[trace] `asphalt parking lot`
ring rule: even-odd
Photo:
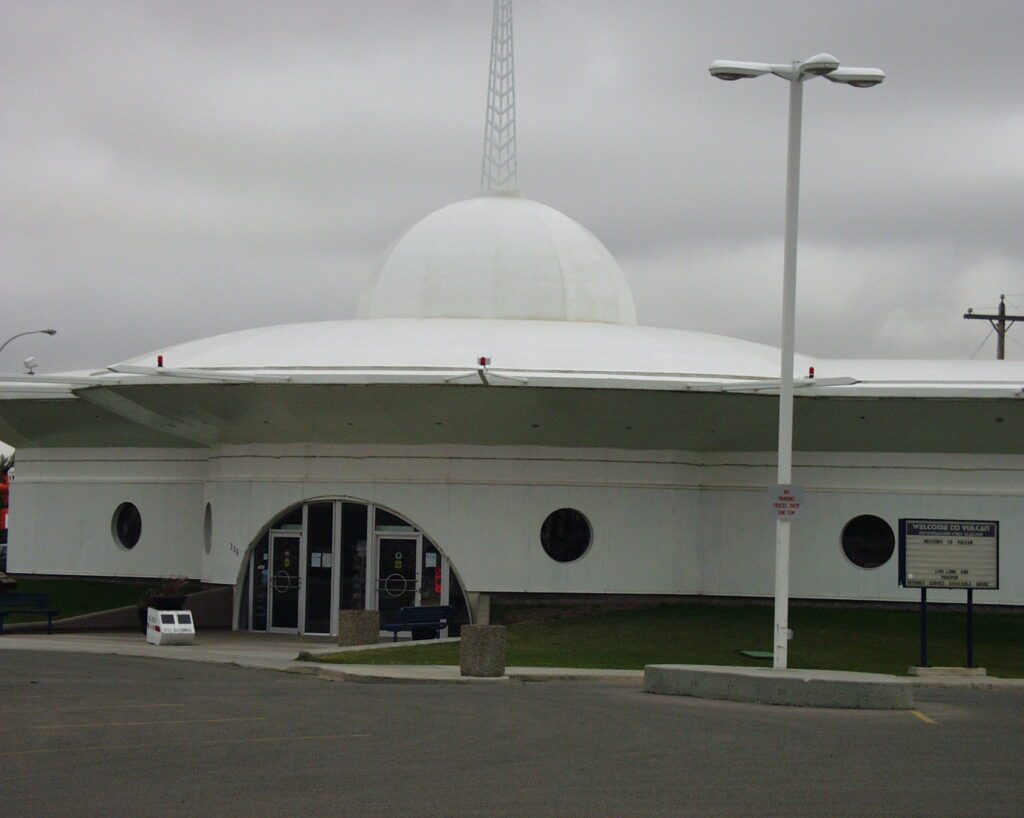
[[[177,661],[9,650],[0,654],[0,810],[6,815],[334,815],[355,816],[928,815],[1020,815],[1024,810],[1024,694],[1018,691],[919,691],[917,712],[798,710],[648,695],[634,682],[451,684],[354,684],[283,673]]]

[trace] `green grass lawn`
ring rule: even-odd
[[[155,586],[150,585],[79,579],[37,579],[18,577],[18,584],[13,593],[43,593],[48,595],[51,607],[60,611],[59,619],[136,604]],[[5,618],[7,623],[39,620],[45,617],[21,615],[10,615]],[[0,594],[0,606],[2,606],[2,594]]]
[[[678,663],[768,666],[771,660],[754,660],[740,655],[738,650],[770,650],[773,612],[770,606],[727,606],[680,604],[636,610],[538,617],[523,609],[498,609],[495,618],[508,626],[508,666],[532,666],[639,669],[650,663]],[[789,666],[906,674],[908,667],[919,663],[919,621],[917,612],[867,609],[793,607],[789,619],[795,635],[790,647]],[[975,614],[975,663],[996,676],[1024,676],[1024,615],[1012,613]],[[369,664],[458,664],[458,643],[418,645],[387,650],[355,651],[317,657],[317,661]],[[929,613],[930,665],[965,665],[965,613],[934,610]]]

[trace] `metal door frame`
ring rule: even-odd
[[[379,593],[380,543],[382,539],[414,541],[416,545],[414,605],[422,605],[422,584],[424,580],[423,559],[425,541],[429,541],[439,554],[442,577],[441,606],[450,604],[451,585],[454,574],[449,557],[435,542],[421,531],[376,531],[376,504],[342,497],[307,500],[302,503],[302,527],[273,529],[268,531],[268,557],[267,632],[298,635],[306,633],[307,562],[308,557],[307,534],[309,504],[319,502],[333,503],[331,604],[330,635],[337,635],[343,574],[342,555],[342,528],[343,504],[348,501],[367,507],[366,538],[368,543],[366,559],[364,609],[379,610],[380,597]],[[272,589],[274,540],[279,537],[293,537],[299,540],[299,578],[297,628],[272,628],[274,593]],[[248,630],[253,630],[257,541],[248,551],[248,581],[244,586],[248,595]]]
[[[416,556],[415,560],[416,572],[414,583],[415,590],[414,605],[419,606],[421,599],[421,592],[420,588],[422,569],[421,562],[422,558],[423,538],[422,532],[374,532],[373,547],[373,561],[372,609],[379,611],[379,583],[380,543],[381,539],[416,541]],[[371,595],[367,594],[369,601]]]
[[[448,558],[434,542],[430,540],[431,544],[439,556],[439,565],[442,571],[441,578],[441,592],[439,600],[439,605],[446,606],[450,604],[450,578],[451,574],[450,563]],[[440,632],[440,638],[448,638],[448,624]],[[417,604],[421,604],[419,590],[422,586],[422,579],[417,585]],[[422,573],[422,549],[421,551],[419,565]]]
[[[342,533],[341,529],[342,521],[342,500],[334,499],[333,503],[332,532],[332,569],[331,592],[331,608],[329,632],[332,636],[338,636],[339,620],[339,609],[342,579],[341,551]]]
[[[341,500],[333,499],[311,499],[303,502],[303,512],[301,552],[302,556],[300,579],[300,601],[299,634],[315,636],[338,636],[338,603],[340,596],[340,586]],[[316,504],[331,505],[332,509],[331,565],[330,610],[328,631],[308,631],[306,624],[306,610],[308,583],[308,551],[307,536],[309,521],[309,507]]]
[[[269,532],[268,567],[268,612],[267,633],[298,634],[302,632],[305,618],[304,604],[305,600],[305,559],[306,555],[305,532],[305,520],[306,512],[304,508],[302,529],[273,530]],[[274,602],[273,580],[275,569],[274,540],[288,538],[298,539],[299,543],[298,566],[298,578],[299,584],[297,620],[296,628],[282,628],[273,626]]]

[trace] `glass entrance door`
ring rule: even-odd
[[[377,606],[380,612],[381,624],[387,624],[397,621],[399,611],[402,607],[418,605],[419,600],[418,590],[421,541],[420,535],[402,536],[388,536],[378,535],[377,540],[378,568],[377,575]]]
[[[372,503],[330,498],[310,501],[287,509],[264,529],[251,547],[240,590],[244,593],[237,620],[239,628],[284,633],[337,634],[340,612],[351,609],[379,609],[382,623],[395,622],[401,607],[451,605],[453,628],[469,620],[459,580],[448,560],[430,538],[405,519]]]
[[[446,603],[444,590],[444,559],[438,550],[428,539],[422,542],[421,555],[421,571],[419,585],[420,596],[417,604],[423,606],[438,606]]]
[[[296,633],[299,627],[299,602],[301,582],[300,535],[291,533],[272,533],[270,551],[269,596],[270,606],[270,630],[282,631]]]
[[[332,626],[332,603],[334,560],[334,520],[337,503],[332,502],[321,502],[307,505],[305,552],[305,572],[302,585],[304,592],[304,622],[301,629],[303,633],[330,634]]]

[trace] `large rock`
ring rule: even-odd
[[[464,625],[461,630],[460,655],[461,676],[484,677],[500,677],[505,674],[506,660],[506,630],[505,626],[480,625]]]
[[[377,644],[380,640],[380,615],[378,610],[341,610],[339,616],[338,645],[343,646],[353,646]]]

